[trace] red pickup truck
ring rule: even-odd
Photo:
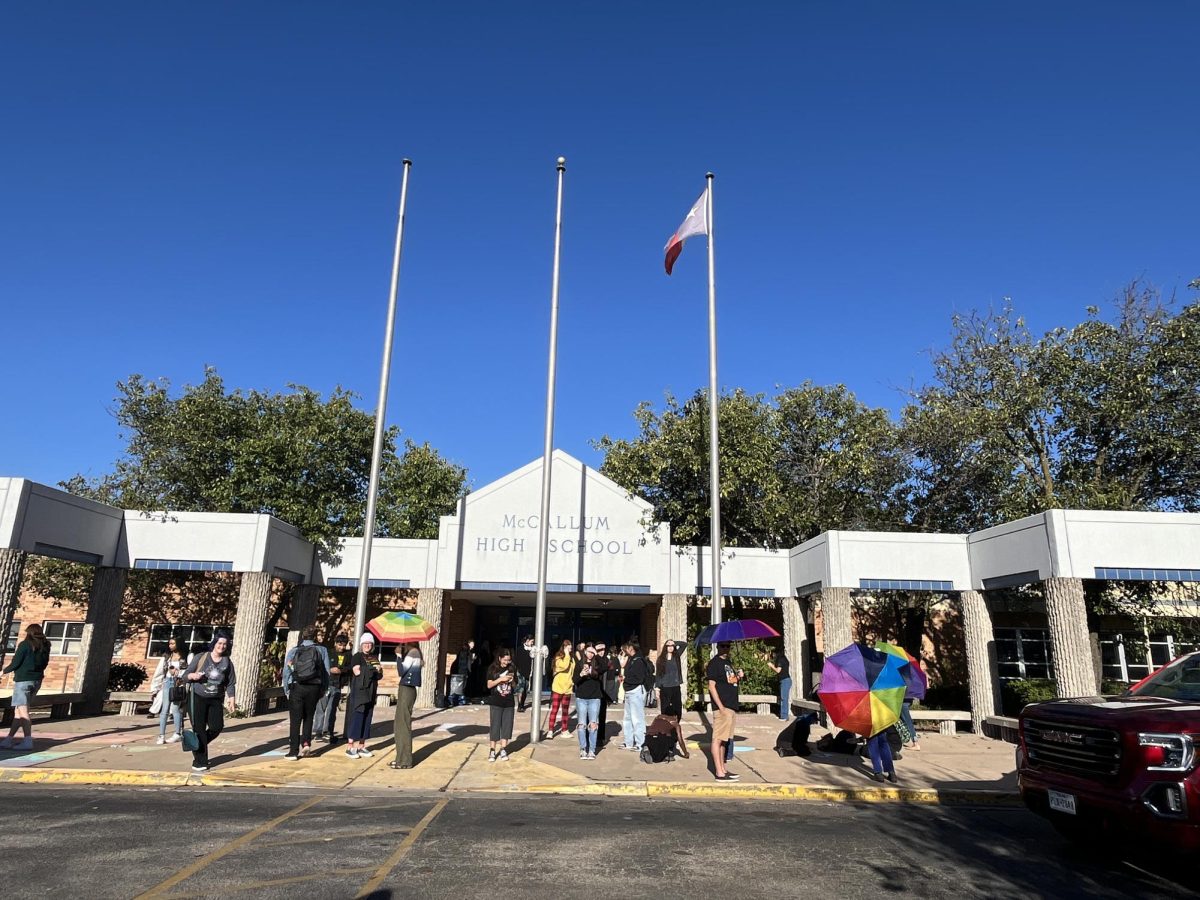
[[[1145,838],[1183,850],[1200,849],[1200,771],[1197,767],[1200,738],[1200,652],[1181,657],[1139,682],[1119,696],[1070,699],[1031,704],[1021,712],[1017,766],[1020,792],[1027,807],[1047,818],[1061,832],[1078,840],[1121,836]]]

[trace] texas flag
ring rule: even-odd
[[[682,251],[684,242],[689,237],[708,234],[707,211],[708,190],[707,187],[691,209],[684,221],[671,238],[665,248],[665,270],[669,276],[672,272],[673,266]]]

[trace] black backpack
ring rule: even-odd
[[[294,682],[301,684],[321,684],[321,666],[320,657],[315,645],[302,645],[297,648],[292,661],[292,671]]]
[[[675,754],[676,737],[674,734],[666,734],[658,733],[654,734],[646,733],[644,744],[640,754],[642,761],[648,763],[672,762]]]

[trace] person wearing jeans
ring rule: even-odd
[[[621,679],[624,690],[624,749],[640,750],[645,740],[645,718],[646,686],[649,681],[650,665],[641,654],[638,645],[631,642],[624,645],[623,649],[626,659]]]
[[[780,650],[775,653],[773,657],[767,660],[769,667],[778,675],[779,695],[779,718],[783,721],[788,721],[790,710],[790,697],[792,685],[792,680],[790,674],[790,663],[784,652]]]
[[[595,759],[596,754],[602,689],[602,678],[605,670],[597,661],[596,648],[589,643],[584,649],[583,655],[577,663],[573,674],[578,722],[577,726],[581,759]]]
[[[320,741],[327,741],[332,745],[336,743],[337,737],[336,725],[340,700],[344,689],[348,692],[351,675],[348,634],[340,633],[335,638],[333,651],[329,652],[330,674],[329,685],[324,695],[318,704],[314,719],[314,737]]]
[[[884,772],[888,781],[895,784],[898,780],[895,772],[893,758],[888,739],[888,728],[867,739],[867,748],[871,759],[873,771],[873,780],[880,782],[884,781]]]

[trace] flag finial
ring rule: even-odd
[[[557,158],[557,171],[564,171],[566,162],[565,157],[561,156]]]

